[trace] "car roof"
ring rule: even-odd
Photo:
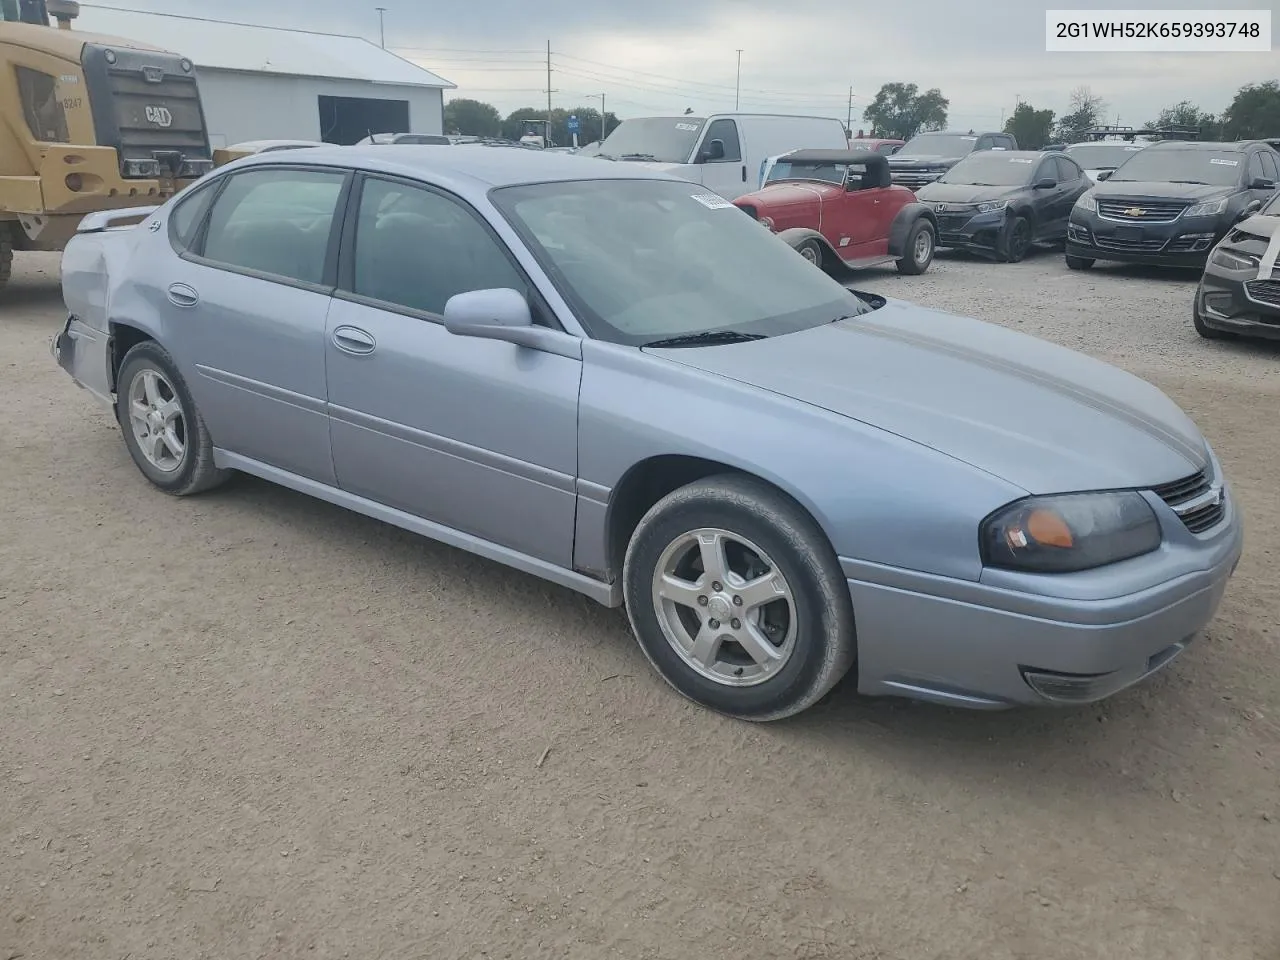
[[[449,151],[442,151],[437,146],[409,144],[390,151],[369,145],[316,148],[300,153],[289,151],[261,154],[238,160],[222,169],[274,166],[322,165],[346,169],[355,169],[447,184],[460,191],[487,192],[490,188],[539,183],[589,180],[678,179],[662,172],[637,164],[590,158],[595,166],[576,155],[478,144],[459,144]]]
[[[1256,141],[1224,142],[1187,141],[1168,140],[1146,145],[1148,149],[1201,151],[1212,152],[1243,152],[1251,146],[1255,145]]]
[[[974,151],[960,161],[964,162],[975,157],[985,157],[989,155],[1012,159],[1037,159],[1048,155],[1061,153],[1061,151],[1002,150],[1001,150]]]

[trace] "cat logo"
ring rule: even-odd
[[[167,107],[152,105],[145,106],[145,116],[147,121],[152,124],[164,128],[172,127],[173,117],[171,112]]]
[[[1144,216],[1146,212],[1145,209],[1138,207],[1132,207],[1125,210],[1124,214],[1128,217],[1136,219]]]

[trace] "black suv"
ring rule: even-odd
[[[1132,262],[1174,267],[1203,267],[1211,250],[1238,221],[1258,211],[1280,183],[1280,155],[1263,141],[1223,143],[1165,141],[1149,145],[1112,171],[1099,174],[1099,183],[1081,197],[1070,214],[1065,260],[1069,269],[1088,269],[1097,260]]]
[[[906,142],[898,152],[889,158],[893,182],[913,190],[937,179],[962,159],[977,150],[1018,150],[1018,144],[1012,135],[1000,132],[967,133],[951,132],[929,132],[919,134]]]

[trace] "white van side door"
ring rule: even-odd
[[[694,156],[694,162],[701,171],[701,183],[727,199],[732,200],[755,189],[755,181],[749,175],[745,146],[739,124],[732,118],[716,118],[707,124],[702,140]]]

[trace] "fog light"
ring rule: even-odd
[[[1088,703],[1102,699],[1126,686],[1131,678],[1125,675],[1113,673],[1085,675],[1067,674],[1032,670],[1023,668],[1022,673],[1024,681],[1037,693],[1046,700],[1061,703]]]
[[[114,65],[117,61],[117,55],[113,50],[107,49],[104,53],[104,58],[108,64]]]

